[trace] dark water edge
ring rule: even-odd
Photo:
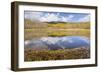
[[[88,48],[75,48],[73,49],[67,49],[61,50],[63,49],[55,50],[46,50],[48,49],[41,50],[27,49],[25,49],[24,54],[24,61],[29,61],[27,62],[36,61],[43,61],[56,60],[66,60],[79,59],[89,59],[90,57],[90,49]]]

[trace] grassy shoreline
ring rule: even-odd
[[[25,33],[25,40],[30,40],[34,38],[39,37],[37,38],[48,36],[54,37],[59,36],[57,37],[62,36],[84,36],[90,38],[90,22],[72,22],[74,23],[68,22],[65,23],[61,22],[55,22],[57,23],[49,22],[50,23],[46,22],[33,22],[29,20],[25,20],[24,35]]]
[[[73,48],[75,49],[70,49],[60,50],[62,49],[58,50],[45,50],[47,49],[43,50],[37,50],[29,49],[25,49],[24,60],[25,61],[42,61],[55,60],[63,60],[76,59],[85,59],[90,58],[90,49],[88,48]]]

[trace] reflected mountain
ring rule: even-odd
[[[90,40],[88,38],[79,36],[65,36],[63,37],[43,37],[39,39],[27,40],[25,42],[25,49],[29,49],[27,48],[32,49],[40,50],[45,49],[55,50],[60,49],[66,49],[79,48],[83,47],[88,48],[90,47]]]

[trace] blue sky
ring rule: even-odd
[[[69,13],[65,12],[67,13],[61,12],[45,12],[41,11],[43,12],[37,11],[25,11],[24,16],[26,19],[30,19],[34,21],[35,20],[37,20],[43,22],[51,22],[55,21],[58,22],[56,21],[61,22],[89,22],[90,20],[90,14],[86,13]]]

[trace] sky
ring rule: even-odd
[[[75,13],[61,12],[46,12],[40,11],[42,12],[38,11],[25,11],[24,14],[24,18],[26,19],[30,19],[34,21],[37,20],[37,21],[46,22],[89,22],[90,20],[90,14],[86,13]]]

